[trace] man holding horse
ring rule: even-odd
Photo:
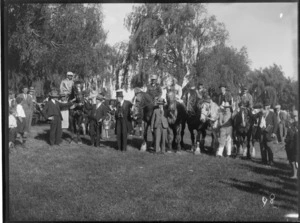
[[[62,81],[60,85],[60,92],[65,94],[66,96],[67,94],[67,98],[68,98],[72,91],[72,90],[74,83],[73,79],[74,75],[75,74],[71,72],[67,72],[67,78],[63,80]]]
[[[100,141],[102,130],[102,125],[103,121],[106,117],[108,110],[107,106],[104,103],[104,98],[103,94],[98,94],[96,98],[96,105],[95,103],[92,107],[92,109],[89,115],[90,125],[90,131],[91,145],[97,147],[101,146],[100,145]]]
[[[219,120],[220,134],[220,138],[218,152],[217,150],[216,156],[221,157],[223,157],[223,152],[225,147],[226,147],[227,157],[231,156],[232,140],[232,116],[231,107],[229,103],[230,102],[225,102],[223,108],[220,113]]]
[[[117,150],[123,151],[127,151],[127,144],[128,132],[131,132],[132,130],[131,120],[130,113],[132,105],[132,103],[126,100],[124,100],[123,92],[121,91],[117,91],[116,97],[118,102],[115,117],[116,115],[116,123],[115,132],[117,136]]]
[[[272,111],[270,110],[271,104],[272,103],[269,100],[265,101],[264,106],[263,115],[260,127],[262,128],[263,135],[262,144],[262,160],[263,164],[272,166],[274,165],[273,158],[273,151],[272,151],[274,144],[275,139],[276,141],[276,134],[278,127],[278,122],[276,114]]]
[[[162,91],[161,87],[157,82],[157,75],[152,75],[151,77],[151,81],[150,85],[147,86],[147,88],[146,92],[152,97],[154,103],[155,102],[162,96]]]

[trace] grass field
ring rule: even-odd
[[[251,161],[239,159],[225,158],[217,158],[208,154],[196,156],[188,152],[177,154],[158,155],[147,152],[140,152],[136,147],[141,143],[141,139],[135,138],[129,138],[129,148],[126,153],[115,150],[116,145],[114,136],[109,141],[105,142],[105,147],[97,148],[86,145],[75,145],[69,144],[65,141],[61,147],[50,148],[45,139],[49,126],[35,126],[31,136],[26,143],[26,148],[18,148],[9,153],[9,220],[14,221],[77,221],[142,220],[147,221],[151,220],[210,221],[220,220],[231,221],[285,221],[284,215],[293,212],[297,212],[297,181],[289,179],[290,171],[283,148],[278,147],[275,153],[275,168],[266,167],[260,164],[259,148],[256,148],[257,159]],[[272,206],[269,199],[270,194],[276,195]],[[190,144],[189,134],[185,135],[185,143]],[[269,198],[264,207],[262,201],[263,197]]]

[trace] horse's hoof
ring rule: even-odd
[[[79,145],[80,143],[80,145],[84,143],[80,142],[78,142]]]
[[[194,150],[194,155],[201,155],[201,153],[200,148],[196,148],[195,152]]]

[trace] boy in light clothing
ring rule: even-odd
[[[16,114],[15,116],[17,120],[17,134],[19,139],[20,137],[20,142],[22,143],[26,142],[24,140],[25,127],[26,117],[25,112],[21,103],[22,103],[23,99],[22,97],[17,97],[16,100]]]
[[[223,108],[224,106],[224,109],[219,118],[220,134],[220,142],[218,150],[216,156],[221,157],[223,157],[223,152],[226,145],[227,156],[231,156],[232,138],[232,116],[231,107],[229,103],[227,102],[225,102]]]
[[[17,130],[17,121],[14,115],[16,114],[15,108],[11,107],[9,109],[9,148],[12,149],[14,148],[16,138]]]

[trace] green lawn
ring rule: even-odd
[[[134,145],[125,154],[115,150],[114,138],[105,143],[107,147],[97,148],[84,145],[71,145],[66,142],[59,148],[50,148],[44,138],[50,126],[36,126],[33,130],[33,134],[26,144],[26,148],[19,148],[11,152],[9,156],[9,221],[57,221],[62,220],[75,221],[142,220],[151,220],[212,221],[216,220],[243,221],[285,221],[284,215],[297,210],[297,193],[296,182],[288,178],[290,172],[284,149],[278,147],[275,156],[276,165],[273,169],[263,166],[259,163],[259,149],[256,148],[257,159],[250,161],[240,159],[224,158],[219,158],[206,154],[196,156],[188,152],[180,154],[157,155],[147,152],[141,152],[135,148],[142,140],[135,138],[129,140],[129,144]],[[275,196],[274,205],[268,203],[263,207],[262,196],[269,197],[272,192]],[[189,135],[185,134],[185,142],[189,144]]]

